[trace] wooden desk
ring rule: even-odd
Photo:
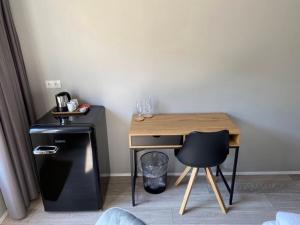
[[[212,132],[226,129],[229,130],[230,138],[230,148],[235,150],[235,156],[232,175],[231,187],[230,188],[220,168],[218,166],[216,170],[216,175],[220,174],[230,194],[229,204],[232,204],[232,201],[234,189],[237,162],[240,143],[240,130],[234,123],[226,113],[194,113],[192,114],[158,114],[151,118],[147,118],[143,121],[139,122],[135,121],[133,115],[129,132],[129,142],[131,165],[132,201],[133,207],[135,204],[135,189],[137,173],[137,151],[148,149],[174,149],[181,148],[186,135],[194,131]]]

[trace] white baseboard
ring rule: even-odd
[[[300,171],[256,171],[254,172],[237,172],[237,175],[300,175]],[[121,176],[119,177],[127,176],[131,176],[131,174],[129,173],[111,173],[110,176],[114,177]],[[178,176],[182,173],[168,173],[168,175],[173,176]],[[224,175],[230,175],[233,173],[229,172],[223,172]],[[197,175],[204,175],[204,173],[200,173]],[[143,175],[139,173],[138,175],[140,176]]]
[[[6,210],[0,218],[0,224],[2,224],[2,223],[5,219],[7,216],[7,212]]]

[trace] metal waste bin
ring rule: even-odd
[[[156,151],[152,151],[144,154],[141,157],[141,161],[143,173],[143,177],[144,189],[148,192],[153,194],[157,194],[161,193],[166,190],[167,182],[167,170],[169,158],[168,157],[165,153],[160,152]]]

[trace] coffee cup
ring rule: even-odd
[[[76,109],[79,105],[78,100],[76,99],[71,99],[70,102],[72,102],[76,105]]]
[[[72,112],[76,110],[77,108],[76,103],[70,101],[70,102],[67,103],[67,107],[69,112]]]

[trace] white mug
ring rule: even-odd
[[[70,102],[72,102],[76,105],[76,109],[79,105],[78,100],[76,99],[71,99]]]
[[[76,110],[77,108],[76,103],[70,101],[70,102],[67,103],[67,107],[69,112],[72,112]]]

